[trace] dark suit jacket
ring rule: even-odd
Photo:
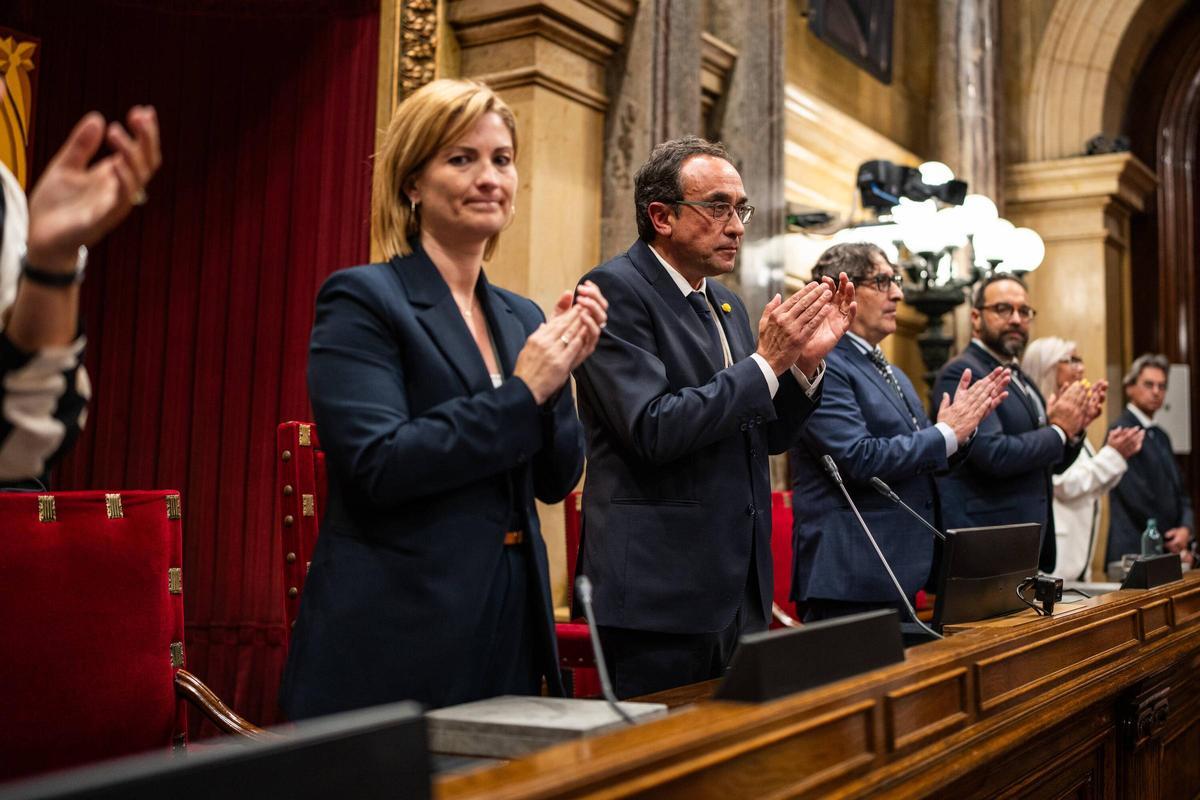
[[[769,620],[772,595],[769,453],[783,453],[793,442],[801,424],[815,406],[790,374],[783,375],[773,402],[759,366],[749,357],[756,348],[745,307],[737,296],[714,279],[706,282],[718,312],[735,363],[721,370],[706,353],[706,333],[697,315],[645,242],[638,241],[627,251],[584,276],[598,285],[610,303],[608,324],[593,355],[576,372],[581,416],[588,439],[588,473],[584,491],[580,569],[593,580],[597,622],[601,625],[640,630],[693,634],[719,632],[728,627],[742,601],[749,569],[756,568],[763,618]]]
[[[1193,509],[1188,489],[1184,483],[1167,433],[1157,425],[1147,429],[1142,449],[1128,459],[1128,470],[1110,494],[1110,525],[1106,561],[1119,560],[1125,553],[1140,553],[1141,536],[1149,518],[1154,518],[1160,533],[1181,525],[1194,531]],[[1143,427],[1135,415],[1126,407],[1111,427]]]
[[[338,272],[328,279],[319,294],[310,348],[309,390],[328,465],[328,501],[293,635],[281,693],[283,707],[292,719],[410,698],[435,707],[478,699],[492,631],[481,623],[485,596],[503,562],[505,533],[514,523],[524,529],[536,585],[529,590],[545,635],[541,665],[552,689],[561,690],[556,663],[547,561],[534,501],[558,502],[576,484],[583,466],[583,437],[569,390],[561,393],[550,409],[539,409],[523,380],[510,378],[494,390],[483,361],[442,277],[420,249],[408,257]],[[478,292],[490,323],[504,374],[509,377],[526,338],[544,319],[532,301],[490,285],[481,276]]]
[[[932,426],[909,379],[899,368],[892,368],[914,411],[921,429],[914,431],[909,410],[865,354],[848,338],[843,338],[827,358],[821,405],[812,414],[801,433],[800,445],[792,450],[794,564],[792,598],[801,601],[814,598],[867,602],[899,602],[896,590],[842,494],[821,463],[822,455],[832,456],[854,500],[910,600],[927,580],[933,558],[933,534],[875,490],[868,481],[875,475],[883,480],[910,506],[932,524],[938,525],[937,490],[932,473],[947,470],[946,442],[940,430]]]
[[[1053,492],[1050,476],[1065,470],[1073,462],[1082,446],[1082,440],[1064,445],[1060,433],[1048,426],[1040,425],[1035,407],[1013,380],[1007,398],[980,425],[971,449],[962,466],[941,481],[943,521],[947,528],[956,528],[1032,522],[1043,525],[1040,569],[1053,572],[1056,552],[1052,506]],[[964,369],[971,368],[973,382],[1002,365],[982,347],[972,342],[961,355],[944,366],[936,382],[934,397],[939,399],[945,392],[953,396]],[[1029,385],[1029,390],[1041,398],[1036,386]]]

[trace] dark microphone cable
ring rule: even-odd
[[[870,530],[846,488],[835,463],[831,456],[826,455],[821,459],[826,470],[842,492],[853,512],[859,524],[867,536],[897,591],[907,611],[915,623],[929,634],[939,639],[944,638],[934,631],[918,618],[917,614]]]
[[[634,724],[634,720],[619,704],[613,691],[600,643],[598,631],[592,606],[592,585],[588,576],[580,574],[576,579],[575,584],[576,595],[582,604],[588,625],[590,638],[600,680],[602,693],[605,699],[614,711],[628,724]]]

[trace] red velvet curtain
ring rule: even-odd
[[[374,139],[378,28],[378,2],[129,3],[29,0],[8,5],[7,24],[43,38],[34,149],[35,176],[84,110],[96,108],[110,118],[136,103],[154,103],[162,126],[164,167],[149,189],[150,201],[92,253],[84,295],[89,369],[95,389],[89,424],[75,451],[57,472],[57,488],[180,488],[183,496],[187,666],[252,722],[273,723],[283,650],[281,556],[274,527],[274,430],[280,420],[310,418],[304,375],[315,293],[329,272],[368,260],[370,159]]]

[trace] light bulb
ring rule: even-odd
[[[937,186],[942,185],[954,179],[954,173],[946,164],[936,161],[929,161],[921,164],[918,168],[919,173],[923,182],[929,186]]]

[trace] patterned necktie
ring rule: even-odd
[[[1045,409],[1032,388],[1032,383],[1016,364],[1010,364],[1009,367],[1012,371],[1012,383],[1016,384],[1027,406],[1034,416],[1040,426],[1045,426],[1047,422]]]
[[[725,365],[724,353],[719,334],[715,326],[717,322],[713,319],[710,306],[704,294],[698,291],[693,291],[686,298],[699,318],[708,338],[709,344],[707,351],[713,365],[722,370]]]
[[[917,414],[901,387],[893,372],[890,364],[878,346],[866,354],[885,380],[899,397],[908,411],[914,430],[920,430]]]

